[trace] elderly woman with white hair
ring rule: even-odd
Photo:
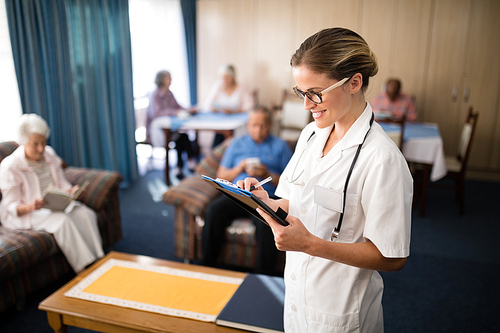
[[[42,193],[48,188],[53,186],[68,193],[74,192],[77,188],[72,186],[65,178],[61,164],[62,160],[51,147],[46,145],[51,131],[44,119],[35,114],[24,114],[20,119],[18,144],[22,144],[12,154],[4,159],[0,165],[0,189],[2,193],[2,200],[0,204],[0,217],[3,226],[13,229],[24,229],[45,230],[53,235],[59,247],[73,269],[77,273],[96,260],[104,255],[100,235],[97,224],[97,217],[94,211],[81,203],[75,202],[64,211],[53,211],[45,208]]]
[[[254,101],[252,96],[247,89],[236,81],[236,72],[234,66],[229,64],[224,64],[218,70],[219,80],[214,84],[204,104],[204,108],[213,112],[218,113],[230,114],[248,112],[254,108]],[[231,134],[228,132],[221,131],[216,134],[213,145],[214,147],[224,140],[224,138]]]

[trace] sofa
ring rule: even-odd
[[[0,220],[0,313],[15,305],[22,310],[25,298],[37,290],[46,286],[72,270],[56,243],[52,235],[44,231],[26,230],[14,230],[1,226]],[[119,185],[123,179],[119,173],[110,171],[72,167],[65,167],[64,171],[67,179],[73,184],[81,184],[88,179],[89,184],[78,199],[96,212],[104,249],[108,249],[122,238],[118,191]],[[14,151],[19,146],[14,142],[1,142],[0,147],[0,162]]]
[[[208,154],[196,166],[194,175],[184,179],[176,186],[172,187],[163,194],[163,202],[174,206],[174,232],[175,254],[177,258],[183,258],[186,263],[202,259],[201,242],[202,242],[203,218],[207,206],[216,196],[221,195],[216,189],[202,180],[201,175],[205,175],[216,179],[216,173],[225,150],[232,139],[227,139]],[[250,271],[255,268],[256,256],[255,227],[249,218],[235,220],[226,230],[226,241],[218,259],[218,263],[228,266]],[[277,272],[282,272],[284,268],[285,253],[283,251],[277,264]]]

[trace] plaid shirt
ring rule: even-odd
[[[401,94],[398,97],[395,101],[391,101],[385,92],[376,96],[370,103],[375,114],[381,111],[393,113],[392,114],[394,118],[398,118],[405,114],[408,121],[416,121],[416,112],[415,105],[412,99],[409,95]]]

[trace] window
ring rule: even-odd
[[[0,86],[0,99],[1,103],[0,110],[0,142],[6,141],[17,140],[17,135],[16,131],[18,118],[22,115],[22,111],[13,59],[9,33],[6,12],[5,1],[0,1],[0,71],[1,75]]]
[[[129,0],[129,7],[132,53],[134,95],[135,99],[143,98],[156,88],[154,81],[156,73],[160,70],[168,70],[172,76],[172,84],[170,88],[179,103],[185,107],[190,105],[189,79],[187,65],[187,56],[185,42],[185,37],[180,0]]]

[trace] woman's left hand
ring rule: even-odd
[[[73,187],[68,190],[67,189],[67,193],[70,195],[73,195],[79,188],[79,186],[78,185],[74,185]]]
[[[271,216],[261,209],[258,209],[259,214],[267,221],[272,229],[277,249],[281,251],[295,251],[306,252],[315,236],[312,235],[298,218],[290,215],[287,216],[286,220],[289,224],[288,226],[284,226],[275,221]]]

